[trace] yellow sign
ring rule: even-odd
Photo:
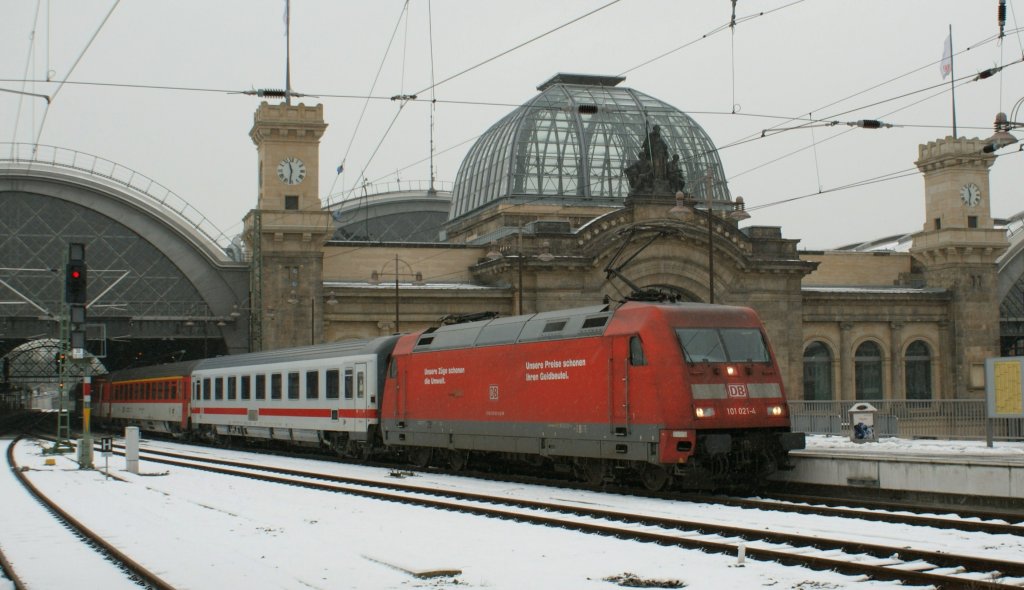
[[[1022,393],[1021,372],[1020,361],[997,361],[993,363],[995,415],[1020,415],[1024,410],[1024,393]]]

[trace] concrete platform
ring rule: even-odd
[[[960,502],[984,505],[1024,506],[1024,442],[996,443],[993,448],[986,447],[983,442],[883,439],[876,443],[856,444],[840,437],[808,436],[808,449],[791,453],[795,470],[777,473],[773,480],[780,483],[872,490],[905,497],[945,496],[949,498],[961,498]]]

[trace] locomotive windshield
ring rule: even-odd
[[[688,363],[716,363],[727,362],[768,363],[772,361],[760,330],[752,328],[677,328],[676,334]]]

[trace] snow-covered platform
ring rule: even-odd
[[[877,442],[857,444],[845,438],[830,436],[808,436],[806,449],[791,453],[795,470],[778,473],[773,479],[780,482],[853,488],[908,495],[936,495],[958,497],[974,497],[982,504],[1024,505],[1024,442],[995,442],[991,449],[982,441],[945,441],[884,438]]]

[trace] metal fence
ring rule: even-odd
[[[790,401],[789,406],[793,430],[814,434],[850,435],[850,408],[857,403],[870,403],[877,411],[874,422],[876,435],[880,437],[955,439],[986,439],[986,428],[991,426],[994,440],[1024,440],[1024,418],[987,418],[986,400],[855,400],[833,401]]]

